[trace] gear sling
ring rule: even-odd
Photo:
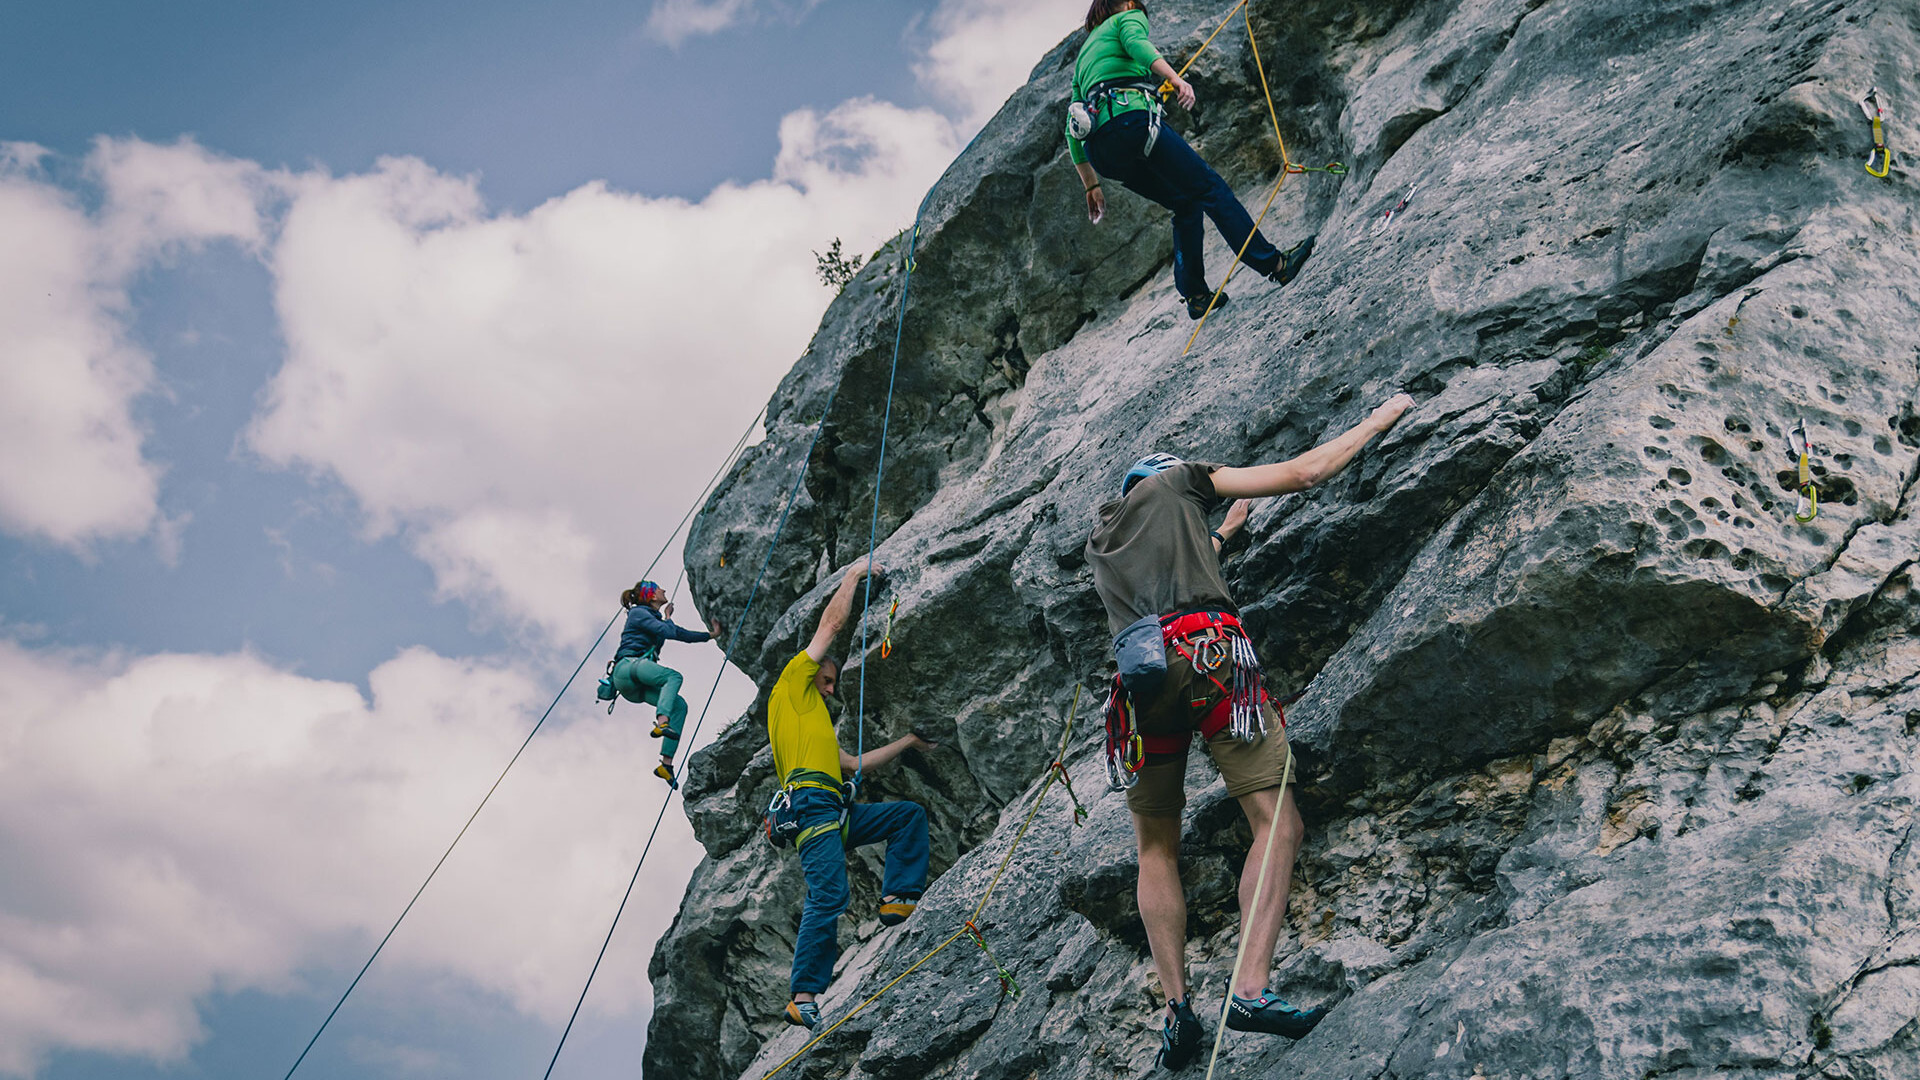
[[[1205,740],[1226,729],[1245,742],[1267,733],[1261,712],[1271,703],[1263,682],[1258,658],[1238,617],[1225,612],[1201,611],[1141,619],[1115,638],[1122,669],[1114,678],[1106,708],[1108,768],[1111,788],[1121,791],[1135,783],[1148,754],[1177,754],[1187,746],[1196,727]],[[1153,644],[1182,656],[1196,675],[1177,720],[1164,715],[1151,717],[1143,726],[1135,697],[1153,698],[1167,669],[1164,651],[1154,672]],[[1150,628],[1157,622],[1157,643]]]

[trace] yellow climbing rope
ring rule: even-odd
[[[763,1076],[761,1080],[770,1080],[843,1024],[851,1019],[949,946],[963,938],[971,938],[986,954],[994,965],[1003,993],[1019,994],[1011,975],[992,954],[978,928],[976,923],[1018,849],[1055,779],[1065,773],[1058,763],[1064,759],[1075,720],[1081,689],[1077,684],[1059,751],[1029,812],[976,906],[960,928],[916,961],[888,983],[811,1039],[797,1051]]]
[[[1182,357],[1190,352],[1202,328],[1241,262],[1244,253],[1289,175],[1314,171],[1326,172],[1333,175],[1344,175],[1347,170],[1341,162],[1334,162],[1324,166],[1302,166],[1291,159],[1277,119],[1277,114],[1251,22],[1250,10],[1245,0],[1241,0],[1180,70],[1182,75],[1237,11],[1242,16],[1271,121],[1282,157],[1283,167],[1254,223],[1254,229],[1236,252],[1228,271],[1215,291],[1182,352]]]

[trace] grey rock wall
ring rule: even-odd
[[[1318,489],[1263,504],[1226,566],[1278,694],[1306,691],[1289,715],[1308,827],[1275,989],[1335,1009],[1304,1041],[1230,1035],[1220,1076],[1920,1078],[1920,759],[1920,523],[1920,193],[1905,150],[1920,146],[1920,5],[1889,0],[1499,0],[1354,4],[1254,0],[1252,17],[1294,159],[1348,162],[1350,175],[1290,178],[1264,228],[1283,245],[1317,232],[1319,253],[1285,290],[1244,274],[1193,348],[1169,280],[1165,214],[1118,190],[1107,223],[1089,227],[1059,133],[1076,33],[1054,50],[929,194],[913,276],[881,498],[879,554],[900,604],[891,659],[864,656],[868,741],[920,728],[945,745],[871,778],[869,798],[916,798],[932,812],[937,881],[905,927],[877,927],[877,852],[860,853],[828,1017],[840,1016],[964,922],[1032,804],[1077,684],[1088,692],[1067,762],[1092,817],[1079,828],[1055,789],[980,922],[1025,993],[1006,1000],[977,948],[955,944],[796,1065],[807,1076],[1032,1080],[1146,1075],[1160,1003],[1134,906],[1132,835],[1120,797],[1105,792],[1097,710],[1108,642],[1080,545],[1120,469],[1146,451],[1243,464],[1298,454],[1404,387],[1420,405],[1346,472]],[[767,434],[722,483],[692,529],[688,575],[701,610],[737,617],[798,470],[806,480],[733,659],[766,685],[808,634],[838,569],[865,551],[904,235],[840,295],[771,404]],[[802,888],[796,863],[753,838],[773,777],[758,707],[694,759],[687,809],[708,854],[654,960],[647,1076],[756,1080],[805,1041],[779,1020]],[[1248,833],[1205,761],[1194,761],[1185,830],[1194,979],[1216,1008],[1236,941],[1234,885]],[[1280,165],[1244,32],[1231,25],[1194,70],[1201,105],[1175,122],[1256,208]],[[1786,431],[1803,420],[1813,440],[1823,512],[1796,524]],[[1183,56],[1230,5],[1155,3],[1156,41]],[[1867,125],[1853,102],[1874,84],[1893,105],[1894,174],[1866,176]],[[1419,192],[1389,225],[1381,216],[1413,184]],[[1229,254],[1210,238],[1215,281]]]

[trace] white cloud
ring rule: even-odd
[[[170,146],[101,139],[88,159],[88,176],[102,189],[101,209],[89,213],[71,194],[36,175],[48,152],[38,146],[0,144],[0,316],[0,530],[82,550],[95,540],[141,536],[160,523],[157,502],[160,468],[142,455],[143,434],[133,418],[132,403],[154,386],[152,360],[128,339],[126,286],[134,273],[155,258],[221,238],[258,246],[262,234],[256,203],[268,184],[258,166],[212,155],[187,139]]]
[[[952,127],[938,115],[861,99],[824,114],[801,110],[785,118],[772,179],[718,188],[698,202],[631,195],[589,184],[523,214],[490,214],[471,180],[443,175],[416,159],[387,159],[366,175],[300,178],[271,257],[287,357],[249,434],[249,444],[270,461],[338,478],[364,508],[373,534],[399,530],[434,571],[442,593],[561,641],[577,640],[640,569],[806,342],[831,294],[816,280],[813,251],[842,236],[853,252],[869,251],[908,222],[921,194],[955,153]]]
[[[1085,0],[944,0],[929,20],[933,39],[913,69],[920,82],[950,109],[962,131],[977,131],[1026,80],[1041,56],[1082,24],[1086,9]]]
[[[796,21],[818,4],[821,0],[655,0],[646,23],[646,32],[674,48],[694,36],[711,35],[766,15],[777,17],[790,22]]]
[[[300,970],[356,964],[401,907],[526,732],[550,691],[520,672],[408,650],[371,673],[371,702],[351,686],[291,675],[248,655],[166,655],[132,659],[33,651],[0,639],[0,838],[8,884],[0,890],[0,1075],[28,1076],[54,1047],[178,1062],[202,1033],[195,1002],[215,990],[286,992]],[[542,732],[385,953],[373,977],[389,986],[411,973],[452,973],[553,1024],[565,1020],[665,789],[654,780],[643,708],[613,715],[576,704]],[[628,1015],[646,1008],[645,952],[673,912],[645,903],[594,987],[593,1011]],[[685,875],[695,849],[677,812],[649,864],[663,875]]]

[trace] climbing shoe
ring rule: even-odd
[[[1165,1022],[1162,1031],[1162,1045],[1158,1057],[1159,1064],[1172,1071],[1180,1071],[1192,1064],[1200,1054],[1205,1036],[1203,1025],[1187,1001],[1169,1002],[1174,1015]]]
[[[1326,1014],[1322,1008],[1304,1010],[1298,1009],[1272,994],[1271,990],[1263,990],[1259,997],[1250,999],[1235,995],[1231,997],[1225,1023],[1229,1029],[1282,1035],[1294,1039],[1302,1038],[1316,1026]]]
[[[805,1027],[810,1030],[818,1026],[821,1018],[817,1001],[798,1002],[790,1001],[785,1008],[785,1018],[790,1025]]]
[[[1269,277],[1276,283],[1283,286],[1291,282],[1298,274],[1313,252],[1316,236],[1310,236],[1282,254],[1281,262]]]
[[[891,901],[884,901],[879,908],[879,921],[885,926],[894,926],[903,923],[916,909],[918,901],[908,898],[903,898]]]
[[[1212,293],[1205,293],[1185,298],[1185,304],[1191,320],[1199,320],[1208,313],[1209,305],[1216,311],[1226,306],[1229,301],[1228,295],[1221,291],[1216,302]]]
[[[666,781],[670,787],[677,790],[678,786],[671,767],[665,764],[659,764],[653,771],[656,776]]]
[[[611,701],[616,697],[616,692],[610,678],[603,678],[599,680],[596,692],[597,700],[606,701]]]
[[[651,738],[662,738],[669,733],[669,726],[667,721],[657,719],[650,733]]]

